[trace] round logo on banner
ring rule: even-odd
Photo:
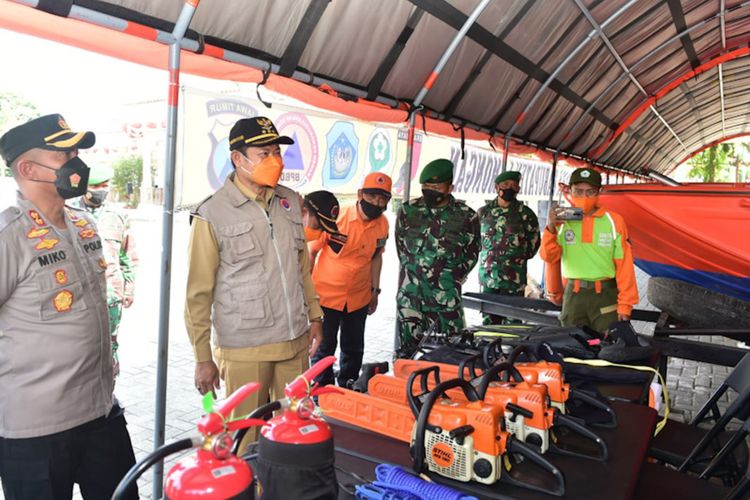
[[[383,170],[391,164],[394,156],[390,138],[386,129],[380,128],[375,128],[370,135],[368,142],[368,163],[370,172],[374,172]]]
[[[229,148],[229,132],[238,119],[249,118],[259,115],[256,108],[243,101],[232,99],[215,99],[207,102],[206,106],[208,135],[211,143],[211,150],[206,167],[207,171],[207,177],[211,186],[215,190],[222,186],[226,178],[233,170]]]
[[[327,147],[326,157],[323,169],[323,183],[326,188],[337,187],[345,185],[354,177],[357,167],[359,140],[355,133],[354,124],[350,122],[336,121],[326,136]]]
[[[285,135],[291,137],[295,143],[286,147],[283,156],[284,167],[280,183],[292,188],[298,188],[311,181],[318,165],[319,155],[318,139],[314,128],[306,116],[296,112],[286,112],[278,117],[274,122],[280,135]]]

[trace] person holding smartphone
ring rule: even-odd
[[[553,206],[549,212],[548,223],[542,236],[540,255],[549,266],[561,266],[565,287],[562,296],[554,295],[549,297],[551,301],[562,305],[560,320],[563,326],[587,326],[604,333],[611,324],[617,321],[629,321],[634,305],[639,302],[632,252],[624,219],[618,214],[599,206],[599,194],[601,187],[601,175],[593,169],[579,168],[574,171],[570,179],[569,191],[573,206],[582,210],[582,220],[564,220],[560,218],[566,207]]]

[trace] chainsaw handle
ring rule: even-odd
[[[227,418],[233,409],[248,396],[256,391],[260,388],[260,384],[256,382],[251,382],[244,385],[231,394],[231,395],[220,404],[215,407],[215,413],[219,413],[223,418]]]
[[[608,449],[607,445],[603,439],[595,433],[574,419],[555,410],[553,425],[564,427],[572,430],[578,434],[596,443],[599,449],[599,455],[595,456],[580,454],[575,454],[575,455],[583,458],[587,458],[603,462],[608,461]]]
[[[287,385],[284,391],[286,397],[290,399],[298,399],[308,395],[311,390],[314,383],[314,379],[322,373],[328,368],[332,366],[336,360],[335,356],[327,356],[319,361]]]
[[[430,392],[428,383],[430,374],[433,375],[436,386],[440,384],[439,369],[438,365],[432,365],[416,370],[409,374],[407,381],[407,400],[414,416],[418,415],[422,407],[421,398]],[[414,383],[419,376],[420,394],[414,394]]]
[[[485,371],[480,380],[478,392],[480,399],[484,399],[491,382],[495,380],[502,381],[499,375],[502,373],[508,373],[511,375],[515,382],[524,382],[525,380],[520,372],[512,365],[506,362],[504,362],[493,366]]]
[[[513,349],[513,350],[509,356],[507,362],[513,366],[522,352],[523,353],[533,358],[534,361],[539,361],[540,359],[537,353],[528,346],[522,344]]]
[[[445,392],[454,388],[461,388],[469,401],[475,401],[479,400],[478,394],[469,381],[458,378],[442,382],[436,385],[427,395],[424,404],[420,405],[418,412],[414,414],[416,418],[415,441],[412,451],[414,460],[413,462],[414,470],[419,474],[423,471],[425,463],[425,435],[428,425],[429,416],[437,400],[445,396]],[[409,388],[414,381],[410,375]],[[409,393],[411,397],[411,391]]]
[[[511,454],[517,454],[522,456],[548,472],[555,478],[556,483],[555,488],[551,490],[538,486],[531,486],[514,478],[506,476],[505,481],[535,490],[540,491],[557,496],[565,496],[565,477],[559,469],[540,454],[521,441],[510,436],[507,442],[507,451]]]
[[[571,399],[577,399],[603,411],[609,416],[609,422],[598,424],[597,425],[604,428],[617,428],[617,421],[616,414],[610,405],[584,390],[579,389],[575,390],[571,389],[569,397]]]
[[[481,375],[478,371],[477,363],[480,359],[478,354],[477,354],[461,360],[458,366],[459,377],[465,379],[469,379],[469,380],[477,378]]]
[[[482,359],[485,368],[489,368],[502,359],[504,355],[502,349],[502,338],[497,338],[485,346],[482,351]]]

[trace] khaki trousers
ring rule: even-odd
[[[249,396],[234,409],[231,419],[238,418],[247,415],[263,404],[283,398],[285,386],[309,368],[309,359],[306,347],[290,359],[277,361],[241,361],[218,358],[220,375],[225,385],[226,394],[229,395],[245,384],[252,382],[257,382],[261,384],[260,389]],[[259,427],[250,428],[241,444],[240,453],[244,453],[248,445],[258,439]]]

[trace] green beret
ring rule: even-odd
[[[601,187],[602,183],[602,179],[600,173],[592,169],[588,168],[579,168],[572,173],[569,181],[570,185],[577,183],[587,183],[595,187]]]
[[[94,165],[90,170],[88,185],[97,185],[109,180],[113,177],[113,170],[111,167],[102,165]]]
[[[451,182],[453,179],[453,165],[451,161],[447,159],[438,159],[432,161],[425,166],[419,178],[419,184],[430,183],[434,183]]]
[[[521,173],[517,171],[507,171],[498,175],[495,179],[495,184],[497,184],[508,180],[512,180],[520,183],[521,177]]]

